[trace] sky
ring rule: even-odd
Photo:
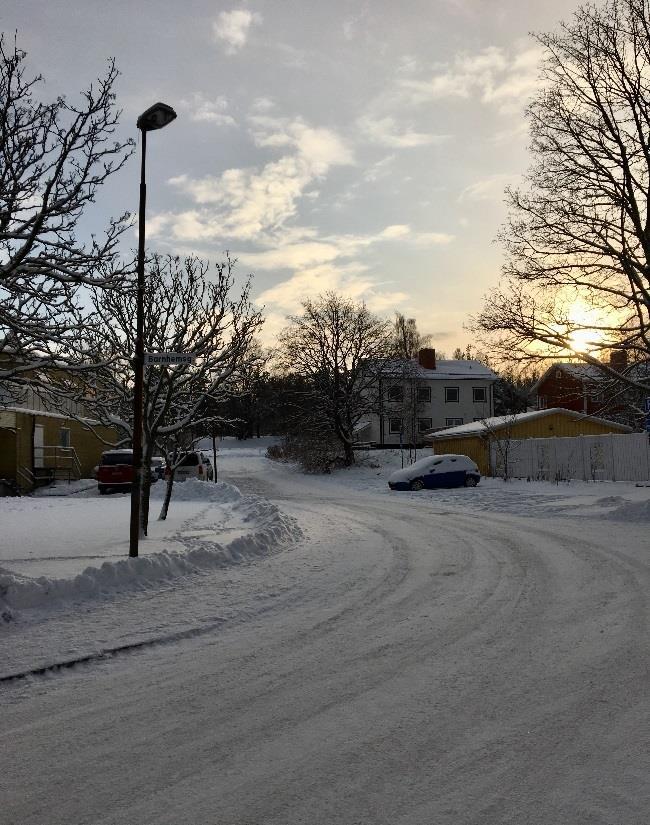
[[[518,185],[530,162],[524,106],[536,88],[541,51],[529,32],[554,30],[579,5],[571,0],[375,0],[369,3],[346,0],[261,0],[254,2],[83,0],[5,0],[0,7],[0,25],[28,54],[28,71],[45,77],[39,93],[45,100],[64,93],[70,101],[105,70],[107,58],[114,57],[121,74],[115,91],[122,112],[120,136],[137,138],[136,117],[158,99],[174,107],[179,117],[167,129],[150,134],[147,149],[147,245],[149,250],[221,260],[226,249],[238,259],[239,276],[253,273],[253,297],[267,318],[264,336],[268,345],[304,299],[332,289],[363,301],[376,313],[391,317],[396,310],[416,319],[421,332],[432,334],[435,347],[448,354],[472,341],[465,324],[499,280],[503,252],[494,238],[505,218],[504,186]],[[93,218],[100,225],[111,215],[137,210],[139,170],[136,156],[99,192]],[[137,244],[134,230],[127,242]]]

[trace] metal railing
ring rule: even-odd
[[[17,467],[18,485],[21,490],[32,490],[35,485],[35,478],[33,473],[28,467]]]
[[[74,447],[64,447],[52,445],[34,446],[34,460],[33,477],[38,478],[46,478],[53,481],[58,479],[70,482],[81,478],[81,466],[76,451]]]

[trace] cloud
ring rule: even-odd
[[[260,97],[255,99],[251,105],[251,109],[254,113],[265,114],[274,109],[275,105],[274,101],[269,98],[265,97]]]
[[[504,190],[506,186],[515,182],[518,176],[513,174],[501,173],[497,173],[477,181],[463,189],[458,198],[458,203],[473,202],[498,201],[501,202],[504,200]]]
[[[363,178],[365,182],[373,183],[390,175],[392,170],[390,168],[396,159],[397,155],[394,153],[383,158],[375,163],[364,172]]]
[[[170,214],[166,222],[158,222],[159,233],[167,229],[176,240],[183,241],[225,237],[242,240],[259,240],[270,233],[276,233],[296,213],[299,200],[310,195],[310,188],[315,182],[324,178],[333,166],[347,165],[353,162],[352,154],[342,139],[330,129],[311,127],[301,119],[287,120],[260,115],[250,118],[254,123],[254,140],[261,147],[288,150],[283,156],[258,168],[232,168],[217,176],[194,178],[184,175],[171,178],[168,183],[190,198],[196,208],[180,213],[175,220]]]
[[[248,266],[256,270],[278,270],[282,269],[299,270],[303,268],[355,259],[367,249],[377,244],[396,242],[416,247],[447,245],[454,240],[454,235],[438,232],[416,232],[408,225],[397,224],[388,226],[374,234],[360,235],[349,234],[318,237],[314,229],[303,238],[297,230],[288,242],[283,231],[281,238],[277,238],[271,248],[261,251],[241,253],[239,257]]]
[[[410,124],[406,124],[400,129],[394,117],[390,116],[375,118],[365,115],[358,119],[357,124],[363,135],[370,141],[389,148],[408,148],[441,143],[447,140],[449,136],[418,132]]]
[[[332,290],[358,301],[364,301],[373,312],[383,313],[394,309],[407,301],[409,296],[405,293],[391,288],[391,284],[378,282],[367,270],[366,266],[356,263],[335,265],[325,264],[301,269],[289,278],[273,286],[259,295],[256,302],[265,306],[265,335],[272,337],[286,325],[286,316],[300,312],[302,300],[307,296],[313,297]]]
[[[212,100],[206,98],[200,93],[194,93],[191,99],[181,101],[181,105],[189,111],[191,120],[201,122],[208,122],[223,126],[232,126],[236,125],[235,119],[227,113],[228,105],[228,101],[224,96],[220,96]]]
[[[230,11],[220,12],[216,20],[212,23],[213,34],[215,41],[226,43],[226,53],[233,54],[240,50],[247,42],[251,25],[261,23],[262,16],[246,9],[235,9]]]
[[[490,46],[475,54],[460,53],[450,63],[441,65],[433,75],[426,79],[404,78],[399,82],[402,90],[413,105],[446,98],[477,99],[483,103],[496,105],[503,112],[517,111],[538,87],[539,63],[543,53],[539,47],[523,48],[513,54],[499,47]]]

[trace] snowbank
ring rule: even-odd
[[[630,522],[650,522],[650,500],[644,501],[626,502],[600,517],[610,520]]]
[[[212,502],[227,503],[238,501],[242,497],[239,489],[234,485],[222,482],[215,483],[193,479],[187,479],[186,481],[173,483],[171,507],[175,501],[188,501],[203,500]],[[151,486],[151,499],[163,500],[168,486],[164,482],[157,482]]]
[[[174,486],[173,500],[201,500],[209,504],[203,522],[187,525],[189,529],[179,532],[175,537],[175,546],[181,545],[183,549],[162,552],[105,562],[98,567],[89,566],[80,574],[70,578],[28,577],[0,567],[0,616],[5,622],[15,618],[15,611],[47,607],[56,602],[76,602],[93,598],[102,598],[118,591],[141,590],[178,577],[243,563],[278,552],[281,546],[299,539],[302,533],[294,519],[284,514],[270,501],[254,496],[243,496],[237,487],[227,483],[212,484],[195,480],[190,480]],[[223,532],[223,522],[234,525],[238,536],[229,542],[217,542],[216,535]],[[152,496],[158,498],[164,496],[164,484],[157,484],[152,489]]]

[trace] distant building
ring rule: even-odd
[[[648,391],[631,389],[596,365],[572,362],[557,362],[551,365],[531,389],[531,401],[535,409],[563,408],[587,415],[603,416],[634,425],[638,420],[643,404],[644,395],[650,395],[650,363],[646,361],[628,364],[625,352],[614,352],[610,358],[609,366],[618,373],[647,384]]]
[[[72,480],[91,477],[94,466],[99,463],[102,452],[119,440],[118,434],[113,428],[102,426],[88,417],[83,407],[78,401],[62,398],[50,393],[41,380],[38,391],[33,386],[0,381],[0,494],[16,488],[22,493],[28,493],[37,487],[58,480]],[[10,367],[14,365],[5,354],[0,353],[0,366]]]
[[[358,441],[379,445],[424,444],[424,434],[492,416],[494,409],[493,386],[498,376],[483,364],[473,360],[437,360],[434,348],[420,349],[417,359],[392,361],[383,370],[377,390],[377,412],[367,417],[357,428]]]

